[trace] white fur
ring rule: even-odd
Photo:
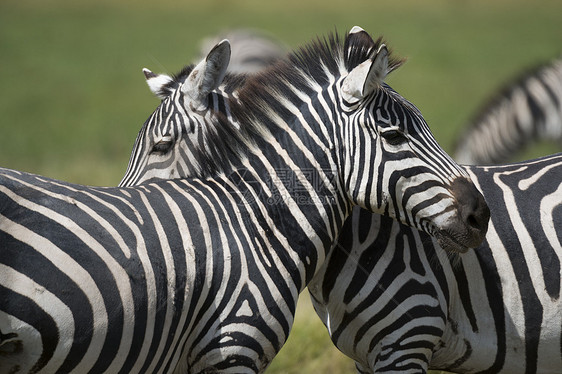
[[[342,91],[344,99],[349,102],[355,102],[367,96],[379,87],[383,82],[388,72],[388,51],[385,45],[382,44],[375,55],[374,59],[368,59],[353,69],[344,80],[342,87]],[[351,32],[358,32],[355,26]]]
[[[143,68],[143,72],[145,75],[145,77],[152,76],[146,80],[151,92],[161,99],[163,99],[166,97],[162,92],[162,87],[171,82],[172,78],[165,74],[159,74],[157,75],[153,73],[147,68]]]
[[[231,54],[230,43],[225,39],[217,44],[209,53],[207,57],[197,65],[185,80],[181,88],[183,93],[189,96],[200,106],[206,107],[206,98],[209,93],[217,88],[222,82],[226,73]]]

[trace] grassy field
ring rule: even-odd
[[[201,39],[222,30],[237,27],[260,28],[293,47],[336,29],[342,32],[358,24],[373,35],[383,34],[396,53],[409,58],[409,62],[389,77],[388,82],[399,92],[419,107],[440,143],[448,150],[470,115],[504,82],[522,70],[562,53],[562,35],[560,21],[562,2],[551,0],[537,2],[500,0],[454,1],[441,0],[415,1],[290,1],[267,2],[255,0],[233,1],[215,0],[174,2],[170,0],[140,1],[1,0],[0,6],[0,165],[79,183],[95,185],[116,185],[125,171],[130,151],[138,130],[158,103],[146,86],[141,69],[147,67],[156,72],[174,73],[196,56]],[[289,341],[270,369],[270,373],[353,373],[353,364],[334,349],[305,296]],[[542,147],[525,154],[532,157],[555,149]]]

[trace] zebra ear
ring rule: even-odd
[[[385,44],[381,44],[376,53],[372,64],[371,65],[365,84],[364,95],[366,95],[371,92],[378,88],[384,81],[389,71],[388,50]]]
[[[206,106],[206,100],[209,93],[217,88],[223,81],[230,60],[231,50],[229,41],[225,39],[217,44],[209,53],[206,58],[197,65],[185,80],[181,88],[183,93],[189,96],[201,106]]]
[[[372,50],[376,47],[376,43],[368,33],[359,26],[354,26],[349,32],[346,38],[344,46],[345,56],[346,62],[351,65],[359,55],[372,55]]]
[[[145,76],[148,85],[153,94],[154,94],[159,98],[163,100],[172,92],[167,86],[167,85],[174,80],[171,77],[165,74],[156,74],[146,68],[143,68],[143,72]]]
[[[353,69],[344,80],[342,87],[343,96],[346,101],[351,102],[357,101],[367,96],[379,87],[383,82],[388,72],[388,51],[386,45],[381,44],[373,58],[368,59]]]

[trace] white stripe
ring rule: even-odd
[[[538,172],[531,176],[526,179],[520,180],[517,187],[524,191],[531,187],[535,183],[540,180],[543,176],[551,170],[551,169],[556,168],[562,165],[562,161],[555,163],[551,163],[545,167],[541,168]],[[522,168],[513,172],[519,171],[524,169]]]
[[[59,298],[48,290],[25,275],[3,264],[0,264],[0,283],[15,292],[32,300],[37,306],[48,314],[54,321],[57,326],[59,335],[57,345],[53,353],[53,357],[41,371],[44,373],[55,373],[64,362],[72,346],[75,330],[73,313]],[[34,361],[29,360],[37,360],[40,355],[34,356],[29,354],[38,350],[40,354],[42,350],[39,333],[30,326],[13,317],[8,315],[6,320],[3,317],[2,321],[10,321],[9,326],[2,325],[2,328],[7,328],[2,333],[9,333],[14,332],[18,334],[18,340],[21,339],[23,348],[22,354],[24,357],[19,356],[20,364],[33,366]],[[31,338],[34,340],[25,340]]]
[[[139,191],[141,200],[146,207],[154,224],[165,263],[165,270],[167,282],[168,295],[165,318],[162,329],[162,335],[157,350],[151,359],[153,361],[145,372],[153,373],[160,357],[164,354],[164,350],[166,347],[166,342],[169,336],[171,325],[174,315],[174,297],[176,289],[176,274],[174,266],[174,259],[162,224],[151,205],[145,194]],[[135,368],[132,372],[139,371],[142,359],[146,358],[146,352],[141,352],[138,358],[137,364]],[[146,334],[144,344],[151,342]],[[154,325],[148,328],[153,330]],[[154,320],[148,322],[153,324]],[[142,347],[145,349],[148,347]]]
[[[0,214],[0,231],[8,233],[17,240],[30,246],[57,267],[81,289],[89,301],[92,308],[94,329],[92,340],[82,361],[76,368],[76,372],[88,372],[98,358],[107,333],[108,317],[105,305],[101,294],[90,274],[86,271],[71,257],[51,242],[28,229]],[[73,318],[68,316],[63,307],[57,302],[48,297],[49,302],[45,302],[42,295],[28,295],[40,297],[37,301],[50,316],[58,321],[59,334],[62,338],[59,344],[71,346],[75,328]],[[1,271],[3,277],[8,277],[1,280],[6,283],[6,287],[10,288],[27,284],[22,276],[15,279],[24,282],[19,284],[13,280],[9,280],[9,276],[16,277],[16,272]],[[66,357],[68,350],[57,348],[59,354],[65,354],[61,357],[53,357],[54,365],[61,364]],[[0,190],[11,198],[14,198],[10,191],[6,190],[4,186],[0,186]],[[29,206],[34,205],[20,199],[18,203]],[[25,291],[16,287],[15,291],[23,294]],[[29,291],[37,288],[23,288]],[[62,319],[57,317],[58,314],[63,315]],[[46,217],[53,217],[53,212]],[[51,372],[56,371],[56,367]]]
[[[83,251],[87,248],[95,253],[105,264],[113,276],[116,285],[118,289],[123,309],[124,317],[124,323],[122,336],[118,353],[116,357],[115,365],[121,365],[126,359],[126,352],[131,343],[132,335],[128,333],[133,331],[135,318],[134,309],[134,305],[129,276],[126,271],[104,247],[89,233],[69,218],[54,211],[18,196],[4,186],[0,186],[0,190],[20,205],[26,208],[36,212],[60,224],[76,235],[84,244]],[[81,209],[85,213],[90,212],[94,220],[97,215],[93,210],[65,195],[60,195],[32,185],[19,181],[25,185],[49,196],[75,205],[77,209]],[[106,324],[102,326],[96,323],[94,333],[94,340],[99,335],[99,339],[105,339],[107,320]],[[101,349],[94,344],[91,344],[87,354],[92,354],[91,351]],[[36,250],[40,250],[42,245],[48,245],[45,243],[39,243],[33,246]],[[56,260],[52,262],[58,265],[67,263]],[[116,233],[115,229],[109,228],[113,231],[108,231],[108,234]],[[94,310],[94,316],[102,311]],[[102,317],[108,320],[104,310]],[[108,228],[109,223],[105,222],[104,228]],[[98,325],[101,328],[98,335]],[[4,175],[9,178],[13,178],[12,176]],[[78,372],[87,370],[80,369]],[[122,240],[120,244],[125,244]],[[125,247],[121,247],[123,251]],[[102,305],[104,301],[100,301]],[[26,228],[24,229],[31,232]]]

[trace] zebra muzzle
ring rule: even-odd
[[[435,235],[440,244],[444,249],[457,252],[464,252],[470,248],[475,248],[479,246],[485,238],[487,232],[490,215],[490,210],[483,196],[469,179],[463,178],[457,178],[451,185],[450,190],[456,201],[456,206],[458,213],[455,220],[448,226]]]

